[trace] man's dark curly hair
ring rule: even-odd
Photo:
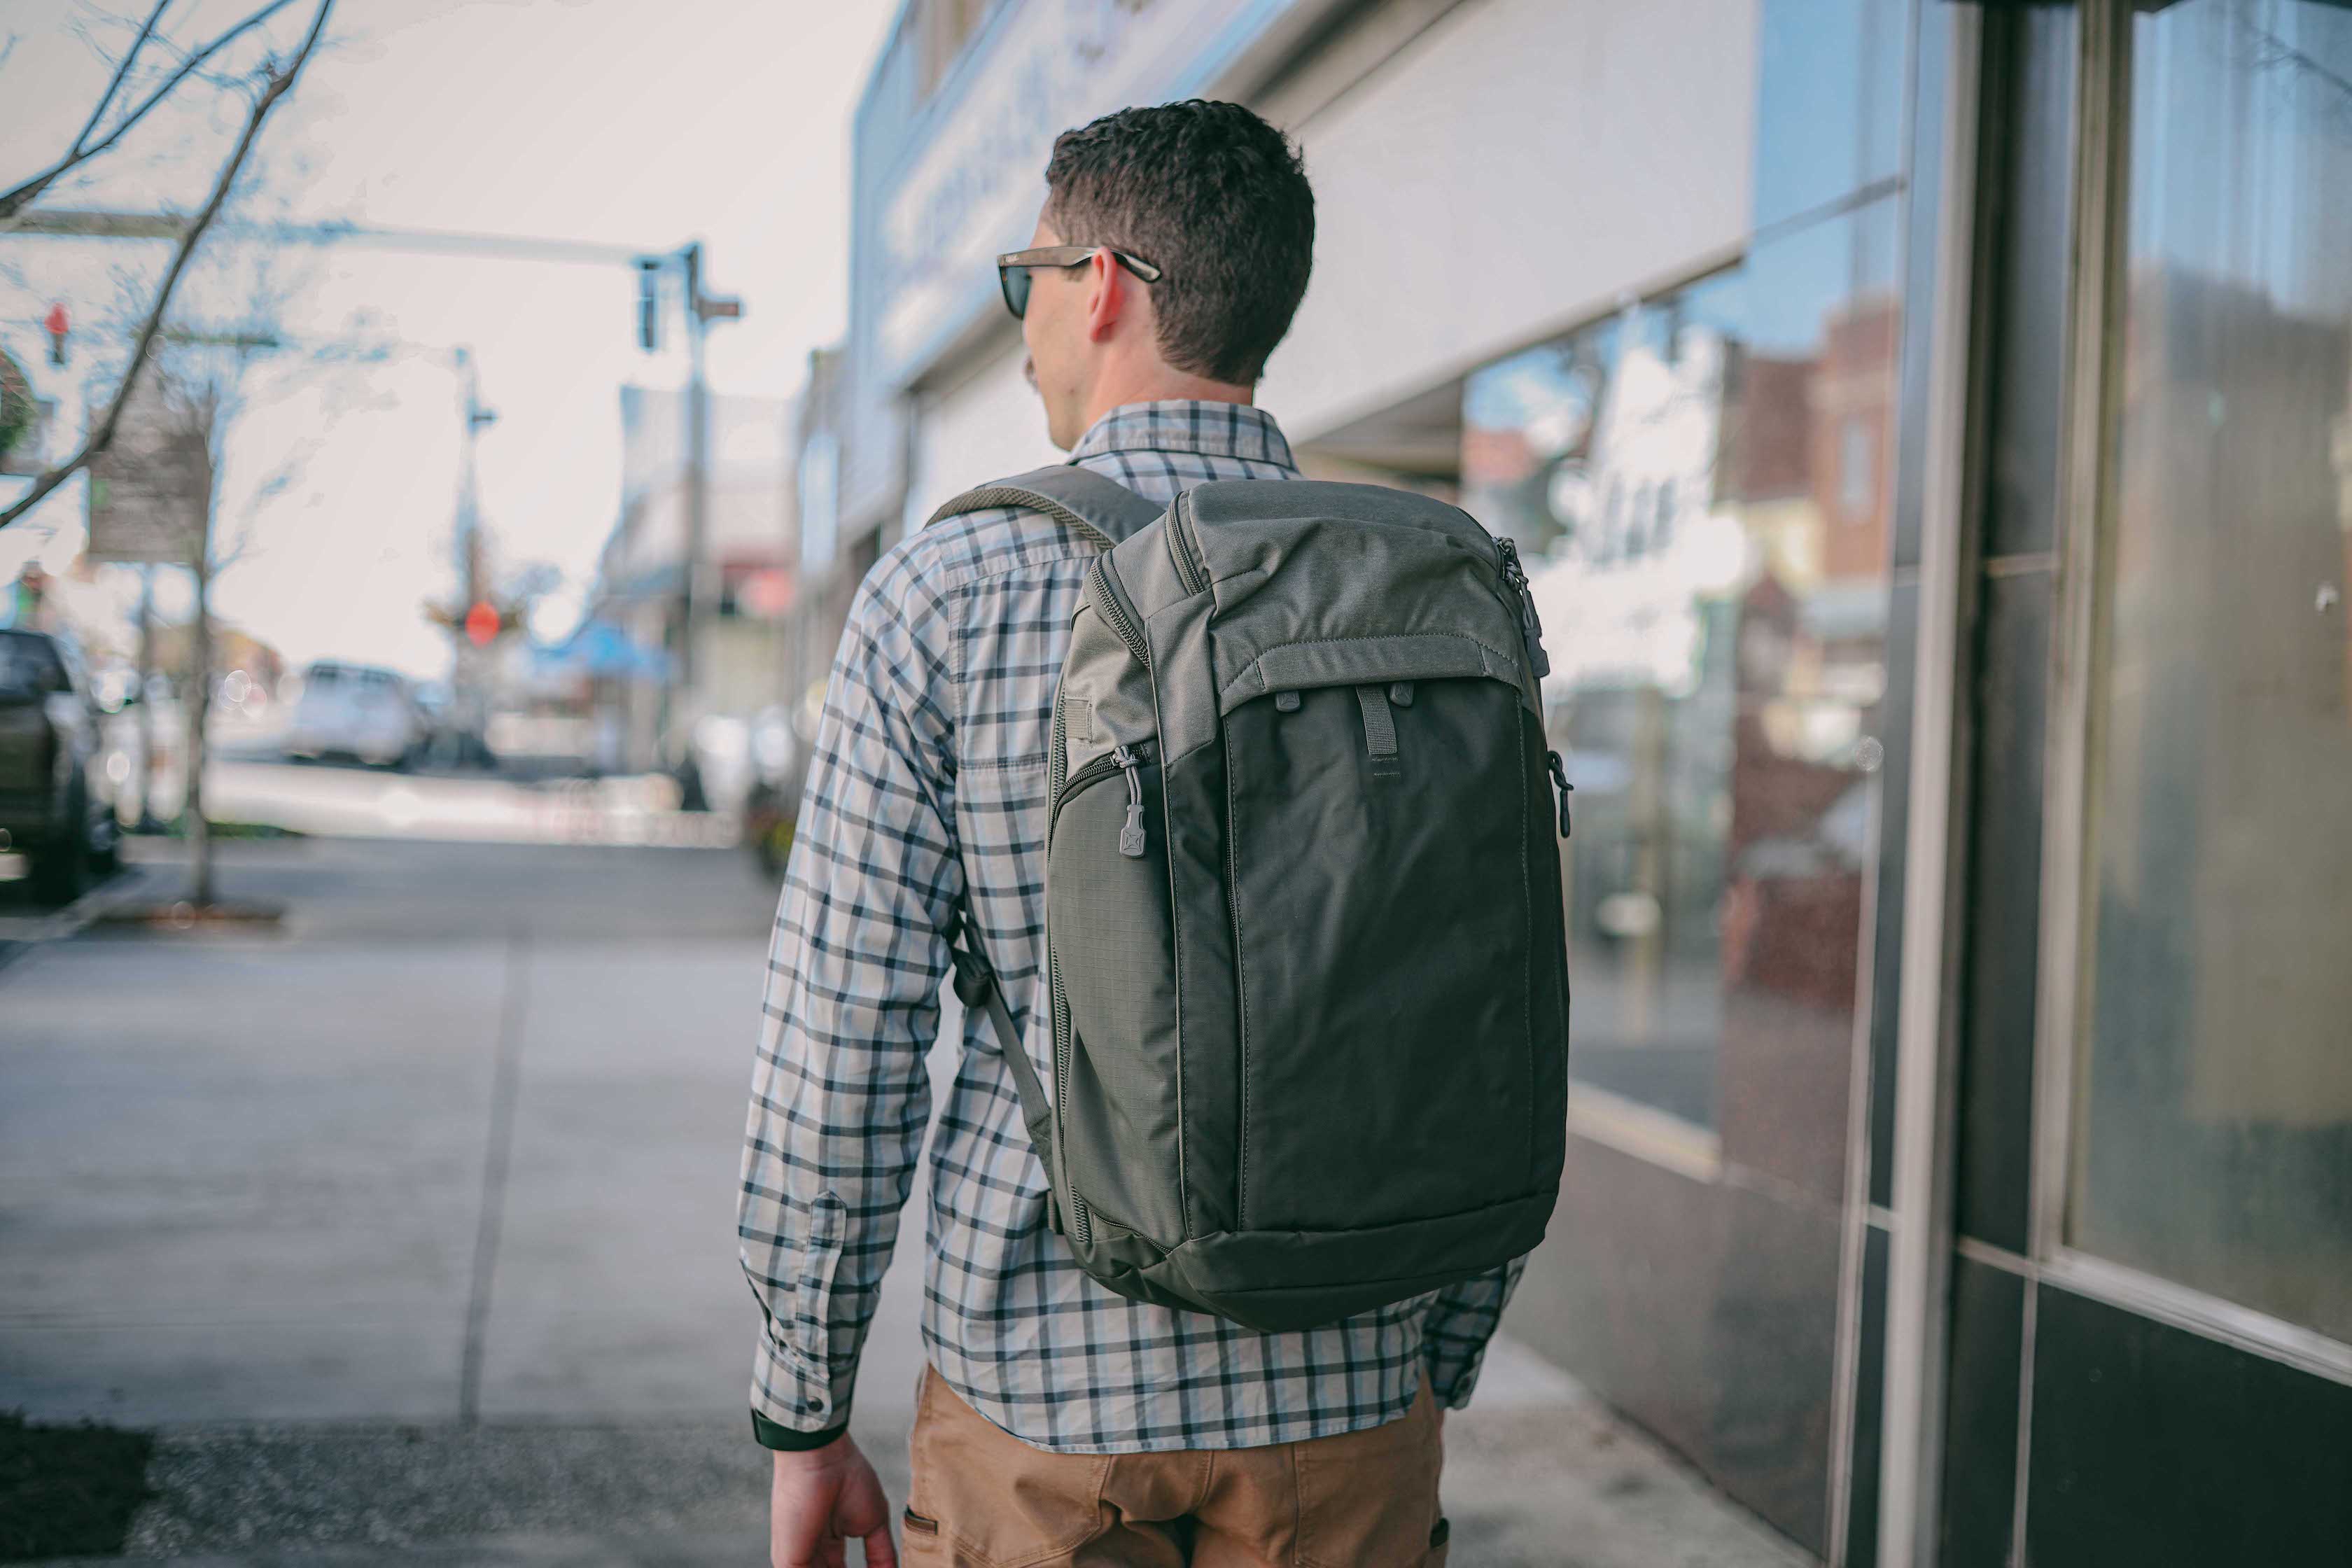
[[[1176,368],[1232,384],[1255,382],[1288,328],[1308,282],[1314,235],[1313,195],[1298,154],[1282,132],[1238,104],[1195,100],[1119,110],[1058,136],[1046,168],[1046,222],[1065,244],[1111,245],[1159,267],[1162,277],[1150,286],[1161,354]]]

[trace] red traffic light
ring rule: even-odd
[[[50,363],[62,366],[66,362],[65,347],[69,330],[69,318],[65,305],[60,301],[53,303],[42,324],[50,340]]]
[[[464,627],[468,639],[478,647],[486,647],[494,640],[500,631],[502,623],[499,611],[487,601],[477,601],[467,609],[464,620]]]

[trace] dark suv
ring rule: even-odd
[[[37,631],[0,628],[0,847],[29,856],[36,894],[50,902],[68,902],[86,889],[93,871],[111,868],[117,847],[117,826],[110,791],[99,764],[103,714],[91,694],[87,669],[70,639]]]

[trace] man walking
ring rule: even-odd
[[[936,523],[887,553],[861,587],[840,644],[776,928],[748,1135],[740,1221],[744,1266],[766,1314],[752,1391],[754,1432],[774,1453],[772,1549],[777,1565],[844,1563],[846,1539],[863,1538],[868,1563],[898,1563],[881,1487],[845,1431],[858,1359],[929,1120],[927,1067],[957,922],[976,927],[1015,1019],[1028,1016],[1042,963],[1047,762],[1054,686],[1095,543],[1046,514],[999,507]],[[1084,1274],[1048,1223],[1048,1184],[988,1020],[971,1016],[931,1154],[923,1373],[903,1535],[910,1564],[1323,1564],[1334,1568],[1443,1563],[1438,1412],[1464,1405],[1519,1266],[1311,1331],[1274,1334],[1116,1295]],[[1305,293],[1313,251],[1313,195],[1284,136],[1240,106],[1196,101],[1114,113],[1057,139],[1033,246],[999,262],[1055,445],[1157,504],[1203,480],[1298,477],[1283,434],[1253,403],[1254,386]]]

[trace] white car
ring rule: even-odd
[[[407,679],[386,668],[321,660],[306,669],[301,695],[286,733],[285,749],[289,756],[313,760],[328,756],[349,756],[367,764],[404,768],[422,751],[429,737],[429,723]]]

